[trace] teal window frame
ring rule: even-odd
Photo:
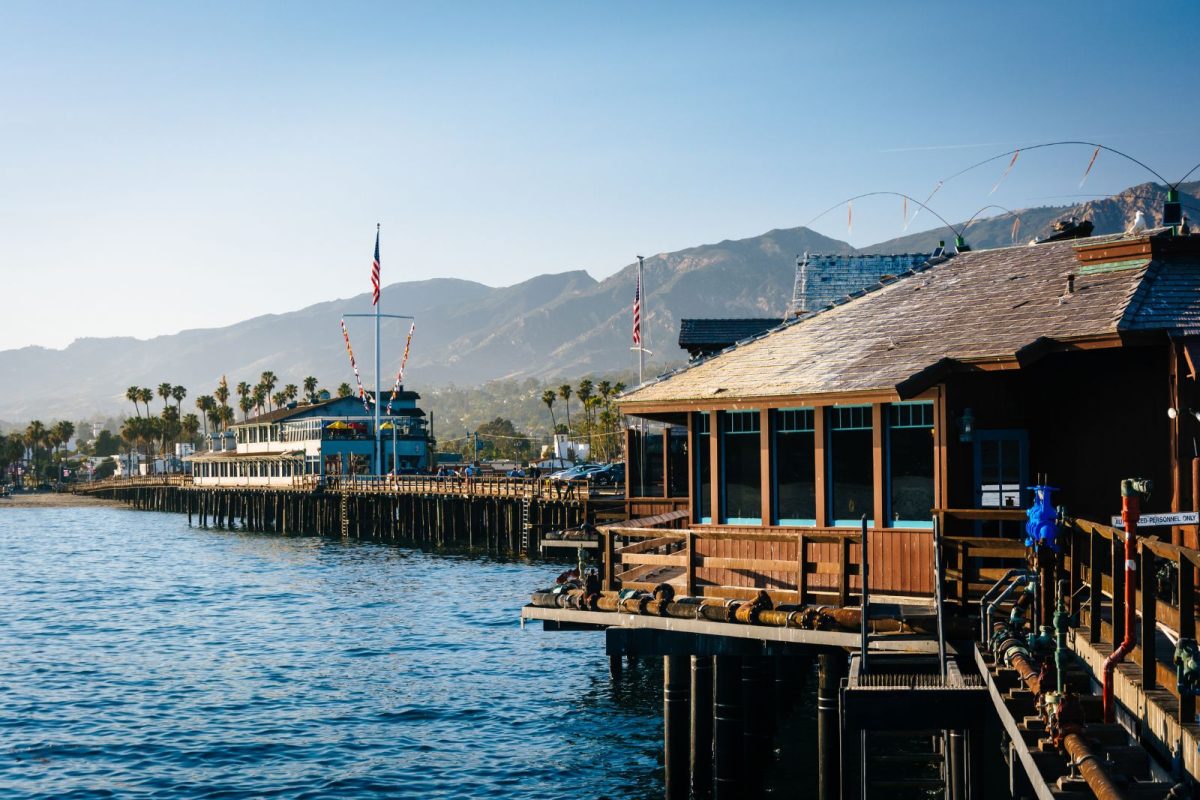
[[[762,525],[763,521],[761,516],[731,517],[727,515],[728,500],[727,483],[727,436],[754,436],[756,441],[760,441],[760,414],[758,410],[732,410],[718,412],[718,429],[720,478],[719,482],[721,523],[735,525]],[[763,476],[759,468],[759,490],[760,508]],[[731,427],[737,427],[741,430],[726,430],[727,424]]]
[[[778,476],[779,434],[791,433],[815,433],[815,416],[818,411],[816,407],[786,407],[775,409],[772,413],[771,448],[771,471],[772,503],[777,525],[793,527],[815,527],[817,518],[793,518],[780,516],[780,492]],[[814,511],[816,502],[815,474],[814,476]],[[815,470],[815,454],[809,454],[813,458]]]
[[[885,450],[885,474],[887,521],[888,527],[901,528],[932,529],[933,525],[932,515],[930,520],[917,520],[893,519],[892,507],[893,501],[892,430],[901,430],[926,429],[930,431],[930,454],[934,449],[933,432],[935,428],[936,420],[933,401],[909,401],[886,405]],[[931,486],[936,480],[936,459],[932,459],[933,471],[930,476]]]
[[[871,404],[856,404],[852,405],[835,405],[827,408],[825,444],[825,463],[827,491],[827,507],[831,516],[836,508],[835,483],[833,465],[838,450],[834,446],[835,433],[842,431],[873,431],[873,408]],[[862,528],[862,517],[854,519],[831,518],[830,525],[834,527]],[[865,510],[868,528],[875,528],[874,511],[874,476],[872,472],[871,494],[873,503]]]

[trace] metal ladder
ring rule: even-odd
[[[532,500],[527,494],[522,500],[521,505],[521,527],[520,554],[527,555],[529,550],[531,529],[531,508]]]
[[[341,537],[348,538],[349,534],[348,493],[342,492],[340,498],[340,523]]]

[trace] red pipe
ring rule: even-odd
[[[1140,518],[1140,500],[1132,481],[1126,479],[1122,484],[1122,518],[1125,534],[1124,638],[1120,645],[1106,660],[1103,667],[1103,702],[1104,718],[1107,723],[1115,723],[1115,702],[1113,694],[1113,682],[1115,668],[1135,646],[1135,590],[1136,586],[1135,541],[1137,524]]]

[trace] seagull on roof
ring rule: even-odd
[[[1127,234],[1135,234],[1143,232],[1149,228],[1145,217],[1143,211],[1139,210],[1136,213],[1135,219],[1125,232]]]

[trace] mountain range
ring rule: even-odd
[[[83,338],[60,350],[34,346],[0,352],[0,384],[21,389],[0,396],[0,418],[13,420],[73,418],[128,409],[124,391],[130,385],[155,386],[164,381],[188,386],[190,398],[211,392],[223,374],[232,386],[242,379],[253,383],[264,370],[274,371],[283,385],[315,374],[326,389],[353,380],[338,323],[342,315],[371,308],[366,293],[281,314],[260,316],[221,328],[189,330],[144,340],[129,337]],[[477,384],[501,378],[571,378],[631,368],[630,312],[637,265],[631,263],[599,282],[582,270],[542,275],[508,287],[490,287],[477,282],[448,278],[391,284],[383,290],[418,319],[406,380],[411,388]],[[795,257],[802,252],[830,254],[923,252],[954,236],[946,228],[917,233],[857,250],[846,243],[802,227],[773,230],[756,237],[699,246],[645,258],[643,326],[651,373],[686,359],[675,343],[682,317],[782,317],[791,298]],[[1157,220],[1166,194],[1162,186],[1139,184],[1111,197],[1071,206],[1020,209],[1019,243],[1050,233],[1054,220],[1071,216],[1094,221],[1096,235],[1123,230],[1139,208]],[[1013,215],[1008,213],[975,221],[965,229],[966,239],[975,249],[1013,245]],[[369,324],[352,318],[348,322],[364,373],[372,359]],[[383,325],[383,336],[397,354],[401,350],[408,323],[393,319]],[[1181,185],[1182,202],[1200,214],[1199,183]],[[393,375],[398,364],[384,364],[383,373]]]

